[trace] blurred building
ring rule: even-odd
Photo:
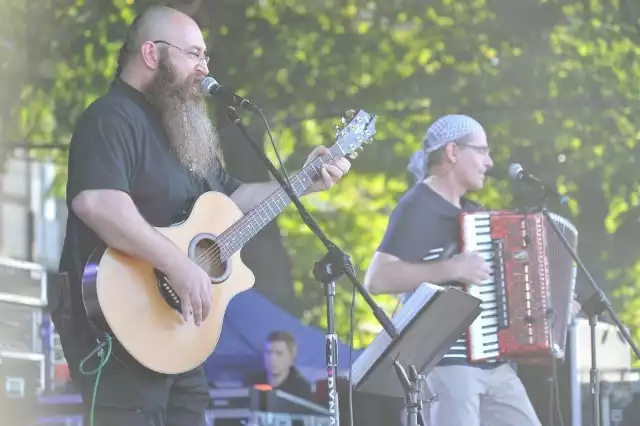
[[[10,258],[38,263],[49,269],[56,270],[64,237],[64,229],[67,212],[64,200],[54,197],[51,191],[55,178],[55,168],[52,162],[28,157],[23,149],[8,149],[1,155],[0,170],[0,257]]]

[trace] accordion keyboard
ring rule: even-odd
[[[483,301],[480,306],[483,311],[469,328],[467,337],[469,345],[469,361],[475,361],[500,357],[499,349],[498,330],[508,325],[508,314],[504,283],[504,272],[502,266],[502,251],[499,246],[500,242],[494,243],[491,236],[491,215],[479,213],[463,217],[462,222],[462,233],[464,237],[463,246],[465,251],[475,251],[483,257],[493,272],[488,279],[478,284],[467,286],[465,291]]]

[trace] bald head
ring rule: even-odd
[[[137,50],[145,41],[171,39],[171,36],[176,32],[175,30],[185,24],[189,24],[196,25],[192,18],[174,9],[164,6],[153,6],[139,15],[130,27],[126,42],[127,44],[131,43],[132,50]]]
[[[199,48],[204,51],[204,43],[201,32],[196,22],[189,16],[175,9],[165,6],[152,6],[137,16],[130,26],[120,53],[118,64],[118,75],[130,68],[143,53],[143,44],[158,41],[167,41],[178,46],[182,43],[191,42],[184,48]]]

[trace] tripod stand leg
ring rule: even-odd
[[[591,348],[590,390],[592,398],[592,408],[593,426],[600,426],[601,422],[600,409],[600,390],[599,373],[597,365],[596,333],[595,331],[598,319],[597,315],[592,315],[589,317]]]

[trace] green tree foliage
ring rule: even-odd
[[[260,105],[268,115],[287,169],[298,168],[314,144],[331,144],[334,137],[332,126],[346,108],[362,109],[379,115],[376,142],[359,155],[348,178],[329,192],[307,197],[306,204],[332,239],[350,254],[362,278],[397,199],[411,183],[405,172],[406,159],[418,147],[425,128],[436,117],[450,111],[475,115],[487,127],[497,164],[517,160],[573,197],[567,210],[551,203],[551,207],[568,217],[579,227],[582,257],[605,289],[620,287],[628,307],[626,318],[630,325],[638,326],[640,254],[637,247],[639,187],[635,155],[639,130],[635,122],[640,74],[638,66],[640,7],[631,1],[540,0],[536,1],[490,0],[391,1],[231,0],[208,2],[193,0],[171,2],[196,15],[205,33],[212,58],[211,73]],[[30,78],[22,88],[22,100],[14,110],[19,132],[38,140],[67,140],[78,113],[107,88],[115,69],[115,60],[125,29],[137,12],[154,1],[64,1],[38,2],[45,16],[55,16],[54,24],[38,28],[41,37],[28,41],[50,73]],[[324,248],[299,219],[291,207],[264,241],[283,241],[290,258],[293,284],[308,321],[324,326],[324,291],[310,274],[314,261],[324,256]],[[266,177],[266,172],[248,147],[229,129],[225,145],[230,168],[246,180]],[[501,208],[523,200],[520,193],[503,182],[495,182],[476,197],[488,207]],[[358,325],[357,343],[364,344],[378,329],[366,305],[360,300],[355,307]],[[342,279],[338,295],[337,319],[347,319],[351,285]],[[382,296],[376,299],[391,312],[395,303],[394,297]],[[338,321],[338,331],[345,337],[348,321]],[[274,292],[291,282],[270,282]],[[260,123],[251,122],[251,128],[262,138]],[[579,288],[588,289],[585,280],[579,279]],[[268,255],[267,247],[256,251]]]
[[[19,101],[21,85],[27,82],[25,73],[28,69],[27,62],[27,57],[24,47],[27,42],[27,37],[24,31],[25,17],[30,14],[27,5],[22,2],[11,0],[1,0],[0,5],[2,12],[0,16],[0,75],[5,83],[0,86],[0,135],[4,138],[10,137],[12,113],[16,111],[10,107],[15,106]]]

